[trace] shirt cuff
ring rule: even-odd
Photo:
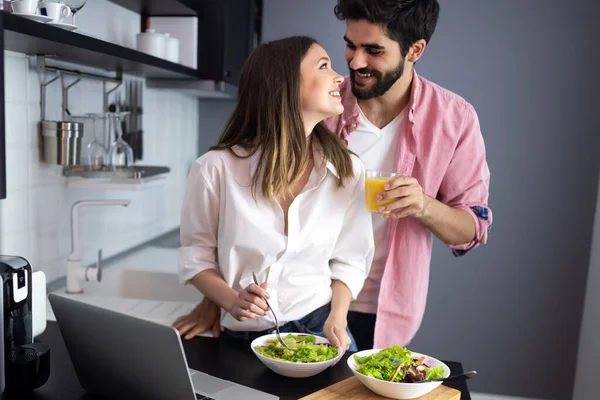
[[[474,240],[469,243],[457,245],[451,245],[449,246],[454,256],[459,257],[463,256],[469,251],[477,247],[481,244],[487,243],[488,233],[491,227],[492,219],[492,214],[489,208],[485,206],[459,206],[455,207],[467,211],[472,217],[475,223],[476,234]]]
[[[330,261],[331,277],[332,280],[338,280],[344,283],[349,289],[352,296],[352,300],[356,299],[364,284],[364,282],[367,276],[364,270],[355,267],[345,263],[334,260]]]
[[[188,247],[179,247],[179,277],[180,283],[187,283],[195,277],[199,273],[209,269],[217,269],[217,265],[216,262],[208,260],[214,260],[215,256],[214,255],[215,249],[205,249],[198,247]]]

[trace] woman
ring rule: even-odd
[[[359,292],[367,275],[374,249],[370,216],[365,208],[363,190],[364,170],[359,160],[348,152],[343,143],[322,125],[323,119],[343,112],[338,88],[344,78],[332,70],[327,53],[313,38],[297,36],[260,45],[247,59],[241,74],[237,104],[216,146],[196,161],[191,170],[181,215],[180,275],[183,281],[192,284],[223,310],[221,317],[222,334],[248,340],[272,332],[275,322],[264,300],[268,299],[280,322],[282,331],[312,333],[326,336],[334,345],[353,350],[355,346],[347,328],[346,318],[350,302]],[[189,333],[196,325],[203,306],[178,320],[174,324],[181,334]],[[260,285],[253,284],[252,272],[256,272]],[[214,314],[216,309],[210,305],[205,309]]]

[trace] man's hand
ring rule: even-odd
[[[324,324],[324,333],[325,337],[329,340],[332,346],[337,347],[341,347],[343,352],[344,352],[350,347],[351,341],[349,336],[346,330],[347,324],[346,318],[336,316],[331,313]]]
[[[416,218],[438,238],[448,245],[458,245],[470,243],[476,238],[476,226],[470,213],[464,209],[451,207],[439,201],[424,194],[418,181],[414,177],[401,176],[392,179],[384,186],[385,192],[375,197],[377,201],[395,200],[391,203],[378,207],[379,211],[385,213],[383,218],[388,219],[392,218],[397,219],[411,216]]]
[[[201,303],[197,306],[194,309],[190,314],[182,316],[176,319],[172,325],[177,329],[180,335],[184,335],[186,340],[194,338],[198,334],[205,332],[211,329],[214,337],[219,337],[220,333],[220,309],[217,304],[205,297]]]
[[[421,185],[415,178],[407,176],[400,176],[391,179],[384,187],[386,191],[376,196],[376,201],[394,200],[393,202],[378,207],[378,211],[384,213],[384,218],[388,219],[392,218],[397,219],[412,216],[420,219],[424,216],[428,203],[428,197],[423,193]]]
[[[269,296],[266,290],[267,286],[266,282],[259,285],[251,284],[243,290],[239,292],[237,297],[227,311],[235,318],[239,321],[243,321],[249,319],[255,319],[265,315],[269,309],[264,299],[268,299]]]

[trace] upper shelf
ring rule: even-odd
[[[112,2],[140,14],[144,13],[148,15],[166,15],[189,16],[196,16],[197,14],[195,0],[109,0]]]
[[[8,13],[0,12],[0,23],[4,29],[4,49],[32,55],[42,55],[55,56],[60,60],[103,69],[110,71],[119,71],[149,78],[160,79],[198,79],[198,71],[187,67],[128,48],[114,44],[82,34],[71,32],[16,16]],[[123,2],[143,4],[144,0],[119,0]],[[168,4],[174,5],[178,1],[169,1]],[[157,0],[153,3],[161,3],[161,0]]]

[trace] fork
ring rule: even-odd
[[[279,328],[279,325],[278,320],[272,308],[269,304],[266,298],[262,300],[264,300],[269,308],[272,314],[275,321],[276,334],[277,338],[281,345],[285,347],[286,348],[291,350],[289,346],[282,340]],[[257,280],[256,275],[254,271],[252,271],[252,275],[254,283],[259,286],[259,284]]]
[[[478,373],[475,371],[471,371],[463,373],[449,376],[446,378],[432,379],[428,380],[424,380],[413,382],[414,383],[423,383],[440,381],[443,382],[457,380],[468,379],[476,375]]]

